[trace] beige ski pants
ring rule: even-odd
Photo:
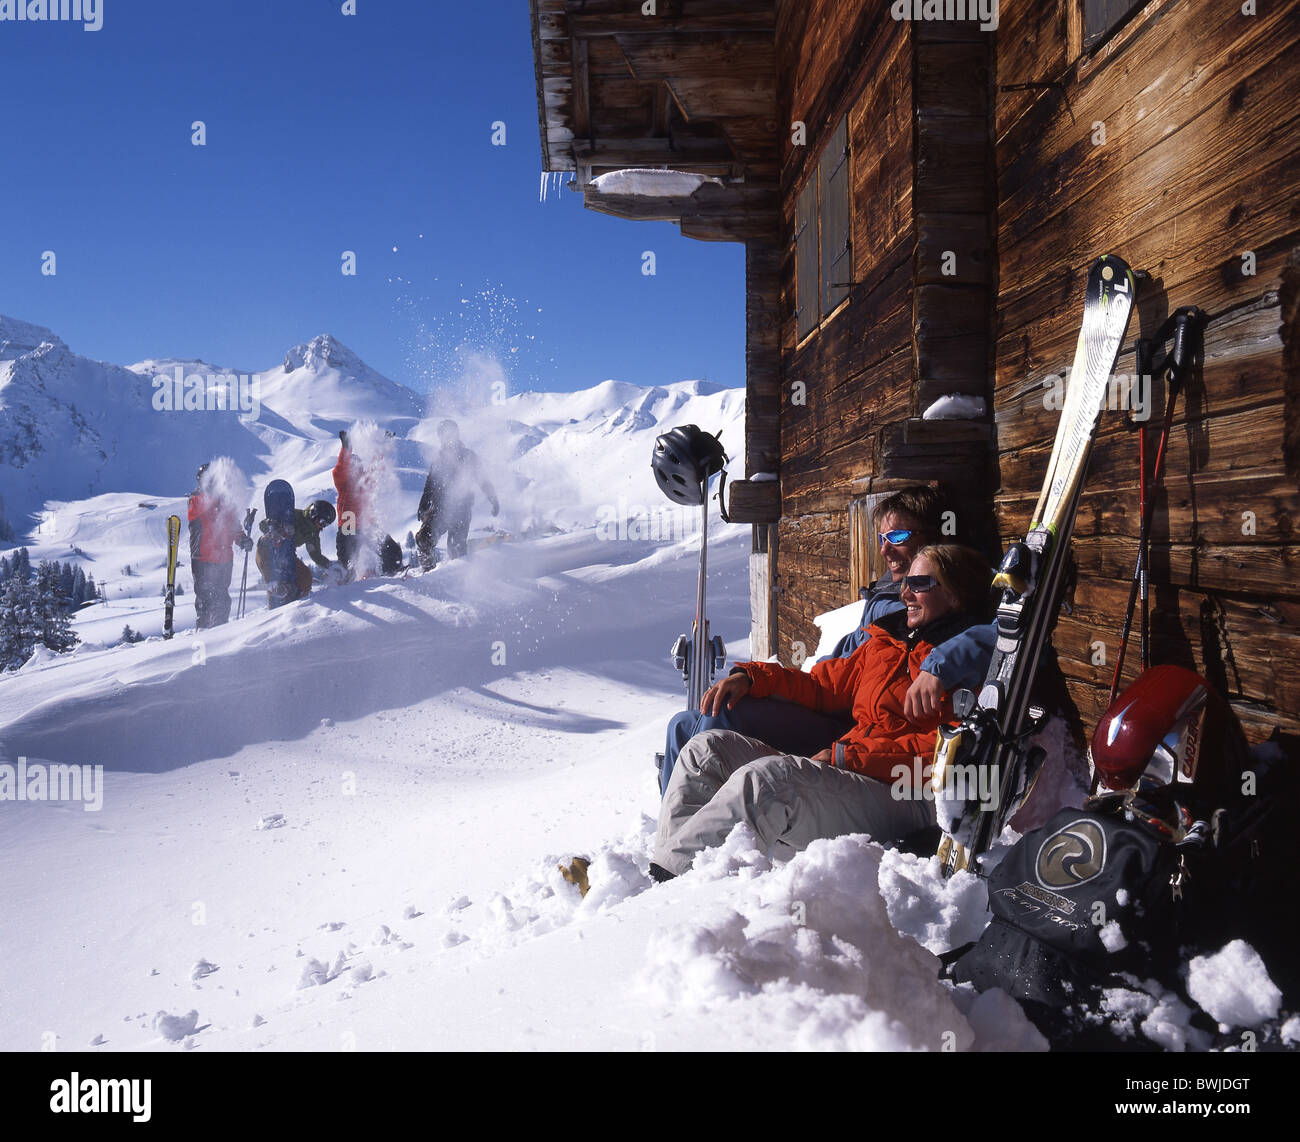
[[[670,778],[661,806],[654,861],[677,876],[690,868],[698,851],[720,845],[738,822],[747,823],[766,852],[799,851],[816,839],[863,832],[880,841],[895,840],[935,824],[933,802],[921,798],[896,798],[889,783],[793,754],[775,754],[767,744],[730,731],[714,730],[694,736],[683,749]]]

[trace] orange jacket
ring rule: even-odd
[[[831,748],[836,765],[888,782],[895,780],[894,768],[919,756],[927,763],[933,753],[939,724],[952,718],[950,696],[945,695],[940,714],[917,724],[908,720],[903,713],[905,695],[933,647],[976,621],[964,615],[945,617],[917,631],[908,631],[905,610],[888,615],[869,628],[871,637],[848,658],[832,658],[818,663],[807,673],[771,663],[751,662],[738,666],[752,681],[751,698],[777,696],[826,714],[851,712],[857,724]]]
[[[342,447],[336,464],[333,470],[333,478],[337,491],[337,516],[340,528],[351,525],[350,529],[360,533],[362,523],[362,496],[361,491],[362,465],[354,459],[351,448]],[[351,520],[344,520],[347,512],[352,512]]]
[[[232,545],[238,540],[242,532],[237,512],[221,500],[197,490],[190,495],[188,503],[189,539],[192,562],[231,563],[233,559]]]

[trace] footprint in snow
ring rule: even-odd
[[[205,977],[219,970],[219,966],[204,959],[200,959],[193,967],[190,974],[191,981],[196,981]]]
[[[284,815],[280,813],[275,813],[260,817],[256,827],[257,830],[265,830],[283,827],[286,823]]]
[[[198,1015],[197,1010],[192,1010],[183,1015],[170,1014],[160,1010],[155,1017],[154,1028],[164,1038],[173,1042],[179,1042],[194,1033],[197,1025]]]

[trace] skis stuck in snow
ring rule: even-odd
[[[1029,697],[1062,600],[1072,531],[1080,492],[1100,414],[1134,305],[1137,282],[1127,263],[1111,254],[1095,260],[1087,278],[1083,320],[1054,446],[1028,534],[1007,548],[992,586],[1001,590],[997,611],[997,642],[984,684],[978,695],[962,690],[953,697],[959,724],[940,728],[931,779],[942,837],[939,854],[945,875],[969,866],[992,844],[1026,794],[1043,759],[1028,741],[1045,720],[1046,712],[1030,706]],[[992,800],[981,803],[972,792],[981,788],[995,791]]]
[[[175,575],[177,563],[179,538],[181,522],[177,515],[170,515],[167,521],[168,554],[163,637],[169,640],[173,635],[173,625],[175,590]]]

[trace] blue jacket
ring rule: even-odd
[[[959,688],[978,690],[984,680],[997,638],[997,625],[996,621],[986,624],[977,624],[936,646],[922,663],[921,669],[934,674],[949,692]],[[903,609],[901,598],[901,581],[895,582],[887,572],[871,589],[863,588],[861,594],[865,602],[862,620],[858,629],[845,636],[837,643],[828,657],[848,658],[869,638],[868,628],[890,613]]]

